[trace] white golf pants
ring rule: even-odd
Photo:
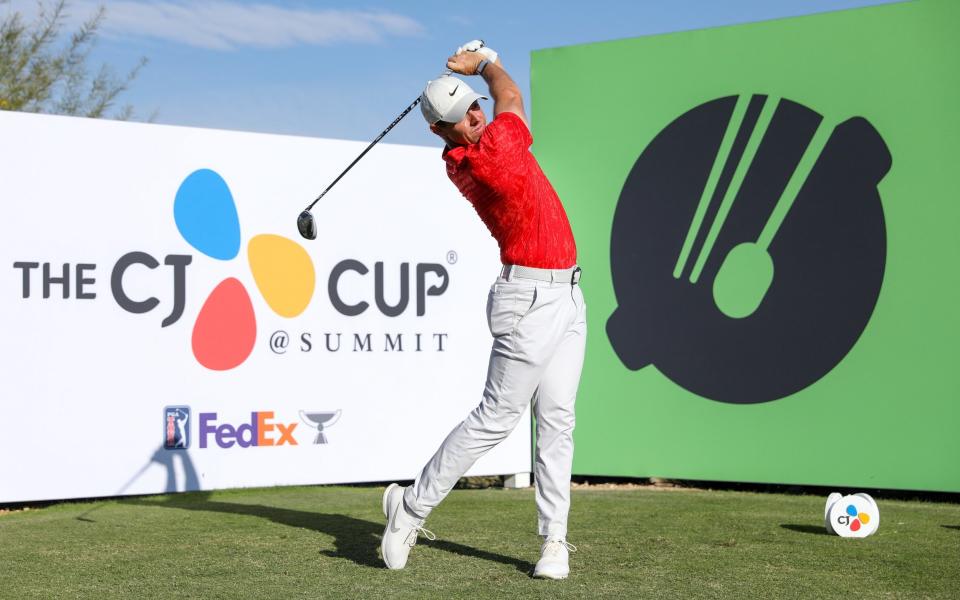
[[[518,424],[525,408],[532,399],[537,428],[534,474],[539,535],[565,537],[570,503],[570,483],[573,453],[574,405],[584,357],[586,333],[585,306],[580,286],[569,282],[546,282],[516,277],[500,277],[490,289],[487,307],[488,322],[493,341],[482,401],[462,422],[453,429],[404,495],[406,510],[423,519],[438,505],[475,461],[508,436]]]

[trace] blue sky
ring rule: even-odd
[[[363,3],[256,0],[136,0],[114,1],[73,0],[69,5],[70,19],[76,24],[102,4],[108,9],[100,42],[91,60],[126,72],[142,55],[151,61],[121,100],[132,105],[140,119],[154,113],[157,123],[370,141],[418,95],[426,81],[441,72],[446,57],[461,43],[480,37],[500,53],[505,65],[528,99],[530,53],[539,49],[787,17],[885,3],[881,0],[747,0],[527,1],[450,2],[369,0]],[[439,146],[416,110],[390,133],[387,142]],[[0,16],[13,9],[35,15],[37,0],[13,0],[0,6]],[[482,81],[471,79],[481,89]]]

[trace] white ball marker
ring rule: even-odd
[[[829,495],[825,508],[825,526],[828,533],[832,533],[842,537],[863,538],[873,534],[879,526],[880,516],[878,507],[872,497],[864,493],[843,496],[835,492]]]

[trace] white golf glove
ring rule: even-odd
[[[485,46],[483,40],[473,40],[464,44],[458,48],[455,54],[459,54],[463,52],[476,52],[484,56],[490,63],[496,63],[498,58],[498,53],[492,49]]]

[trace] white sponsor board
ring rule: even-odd
[[[0,405],[5,423],[0,441],[0,502],[239,487],[412,479],[448,433],[481,399],[490,343],[485,314],[487,290],[500,269],[496,245],[472,209],[445,176],[439,149],[379,144],[314,209],[320,233],[314,242],[298,238],[296,215],[367,145],[362,143],[0,112],[0,332]],[[469,475],[529,472],[531,432],[526,417],[511,436],[477,463]]]

